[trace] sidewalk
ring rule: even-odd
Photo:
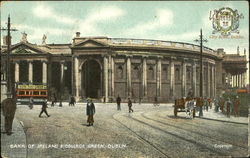
[[[27,154],[26,147],[26,136],[24,132],[23,128],[19,121],[16,119],[13,120],[12,133],[13,134],[9,136],[5,133],[4,126],[4,118],[2,114],[1,115],[1,157],[6,158],[26,158]]]
[[[201,117],[201,119],[205,119],[217,121],[226,122],[240,124],[248,125],[248,117],[234,117],[234,115],[231,115],[230,118],[228,117],[224,114],[220,112],[215,112],[214,109],[209,109],[208,111],[204,110],[203,111],[203,117]],[[198,116],[199,111],[197,114]]]

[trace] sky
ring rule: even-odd
[[[89,1],[85,2],[81,1],[76,1],[72,2],[68,1],[37,1],[33,2],[29,1],[23,2],[15,1],[1,2],[1,27],[6,27],[7,17],[11,16],[12,27],[19,30],[12,33],[12,43],[20,42],[22,36],[22,32],[26,32],[29,43],[41,44],[43,35],[47,36],[46,43],[71,43],[76,31],[81,33],[81,37],[90,36],[106,36],[110,38],[128,38],[145,39],[160,40],[184,42],[196,44],[194,40],[199,38],[201,28],[203,31],[204,38],[208,40],[204,45],[213,49],[224,48],[225,53],[236,53],[238,45],[242,56],[245,48],[247,56],[249,52],[249,9],[247,1],[202,1],[198,2],[192,1],[154,1],[156,2],[148,1]],[[239,34],[231,34],[241,38],[217,39],[211,37],[212,35],[219,37],[221,33],[212,34],[213,29],[212,24],[212,20],[209,19],[211,10],[211,15],[213,15],[213,11],[223,7],[228,7],[234,10],[237,9],[239,14],[244,16],[239,21]],[[2,32],[2,35],[6,35],[6,32]]]

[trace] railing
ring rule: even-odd
[[[110,44],[128,45],[145,45],[152,46],[167,47],[183,49],[193,50],[198,51],[200,50],[200,46],[198,45],[188,43],[180,42],[167,41],[155,40],[140,39],[136,39],[118,38],[110,38],[109,41]],[[216,51],[212,49],[207,47],[203,47],[203,51],[208,53],[212,53],[212,54],[216,55]]]

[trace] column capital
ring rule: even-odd
[[[141,57],[143,58],[141,59],[145,59],[149,57],[148,55],[142,55]]]
[[[171,62],[173,60],[177,60],[177,57],[170,57]]]
[[[22,61],[13,61],[14,64],[18,64]]]
[[[132,58],[134,56],[132,55],[126,55],[128,54],[124,55],[127,57],[125,58]]]
[[[48,64],[48,61],[46,60],[41,60],[42,63]]]

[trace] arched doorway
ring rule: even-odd
[[[99,98],[100,98],[101,94],[101,68],[98,62],[94,60],[87,60],[82,66],[82,89],[84,92],[84,96],[82,97]]]

